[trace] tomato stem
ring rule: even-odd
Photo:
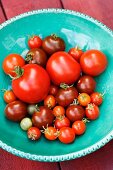
[[[60,86],[62,88],[66,90],[68,88],[73,87],[74,84],[73,84],[70,86],[65,83],[61,83]]]
[[[79,103],[78,99],[74,99],[72,103],[69,105],[78,105]]]
[[[52,37],[56,40],[58,37],[56,34],[51,34]]]
[[[85,124],[89,122],[90,122],[87,118],[83,118],[82,120]]]
[[[1,89],[1,92],[5,93],[7,90],[5,89]]]
[[[31,52],[27,54],[25,60],[26,61],[31,61],[33,58],[33,53]]]

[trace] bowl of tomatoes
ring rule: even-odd
[[[28,159],[49,162],[54,162],[75,159],[93,152],[103,146],[113,138],[113,128],[112,124],[113,120],[112,111],[112,86],[113,76],[112,70],[113,66],[112,61],[113,48],[112,50],[113,36],[112,31],[104,25],[90,17],[80,13],[68,10],[56,9],[43,9],[45,10],[32,11],[15,17],[0,25],[0,33],[1,37],[0,41],[1,47],[1,55],[0,60],[1,64],[0,69],[0,77],[1,81],[0,86],[1,92],[0,97],[1,107],[0,147],[13,154]]]

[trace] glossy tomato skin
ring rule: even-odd
[[[65,115],[65,111],[64,107],[60,106],[59,107],[58,105],[54,107],[52,112],[55,117],[64,116]]]
[[[97,92],[93,92],[90,96],[91,98],[91,102],[97,105],[98,106],[102,104],[103,100],[103,95],[101,93]]]
[[[45,37],[44,41],[43,39],[42,47],[46,53],[47,52],[50,56],[51,55],[56,52],[59,51],[64,51],[65,49],[65,43],[63,39],[59,37],[57,37],[57,36],[53,34],[54,35],[52,35]]]
[[[107,59],[106,57],[101,51],[97,50],[89,50],[85,52],[84,53],[81,57],[80,60],[80,64],[83,72],[89,75],[93,76],[97,76],[99,75],[106,69],[107,65],[108,61],[107,63]]]
[[[17,122],[22,120],[27,114],[27,105],[21,101],[17,100],[15,101],[14,101],[6,105],[5,112],[6,117],[10,120],[13,121]]]
[[[4,93],[4,100],[6,103],[10,103],[16,100],[17,99],[15,95],[12,90],[6,90]]]
[[[74,99],[78,97],[78,92],[75,87],[70,87],[66,89],[60,88],[56,96],[56,100],[58,104],[64,107],[65,107],[72,103]]]
[[[28,45],[30,49],[34,48],[38,48],[41,47],[42,43],[42,40],[39,36],[35,35],[31,37],[30,38],[28,41]]]
[[[47,60],[47,56],[45,52],[43,52],[45,51],[39,48],[32,48],[34,49],[30,49],[27,54],[25,59],[27,63],[37,64],[43,67],[45,67]]]
[[[18,98],[23,101],[29,103],[37,103],[43,100],[47,95],[49,91],[50,84],[50,80],[48,75],[46,71],[40,66],[36,64],[28,64],[22,67],[22,68],[24,72],[22,76],[16,79],[12,80],[12,87],[13,91]]]
[[[43,129],[44,126],[46,128],[48,124],[49,127],[52,123],[54,119],[54,115],[52,113],[52,109],[51,111],[48,107],[44,106],[40,106],[39,109],[39,111],[35,112],[32,117],[32,119],[33,125],[40,129]]]
[[[47,95],[45,99],[44,100],[44,106],[46,106],[51,109],[52,108],[56,105],[56,100],[54,96],[52,95]]]
[[[56,96],[56,95],[58,91],[58,86],[51,84],[50,87],[49,94],[55,96]]]
[[[71,143],[75,140],[75,134],[73,129],[69,127],[63,127],[60,129],[60,133],[59,137],[58,137],[61,142],[66,144]]]
[[[80,78],[77,83],[77,88],[78,92],[82,93],[86,93],[89,94],[93,93],[94,89],[95,91],[96,86],[96,82],[93,77],[92,77],[88,75],[84,75],[81,77]]]
[[[59,85],[62,83],[65,83],[69,85],[73,84],[79,77],[81,72],[81,68],[79,63],[74,60],[73,57],[68,54],[68,53],[61,51],[62,52],[57,52],[52,55],[49,59],[46,66],[47,71],[50,77],[50,78],[54,84]]]
[[[86,108],[85,113],[86,111],[86,117],[91,120],[94,120],[98,118],[100,113],[99,108],[97,105],[93,104],[89,104]]]
[[[21,67],[25,65],[25,60],[18,54],[9,54],[4,60],[2,66],[3,69],[6,74],[10,74],[11,76],[15,76],[16,74],[12,71],[14,71],[14,67],[17,66],[21,66]]]
[[[80,58],[83,53],[82,49],[81,49],[78,47],[74,47],[70,49],[68,53],[77,61],[79,62],[80,60]]]
[[[63,127],[69,127],[70,125],[70,121],[67,117],[61,116],[63,117],[57,117],[55,120],[54,124],[56,128],[57,129],[61,129]]]
[[[72,126],[72,128],[74,131],[76,135],[82,135],[86,130],[86,126],[84,122],[82,121],[75,121]]]
[[[72,105],[68,106],[68,107],[66,111],[66,115],[71,122],[77,121],[78,120],[82,120],[83,119],[85,115],[85,111],[83,107],[79,105]]]
[[[48,127],[44,130],[44,132],[45,138],[51,141],[56,140],[57,136],[57,129],[54,127],[50,126]]]

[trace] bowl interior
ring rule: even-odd
[[[43,138],[36,142],[32,142],[29,140],[27,138],[26,132],[21,130],[18,123],[14,123],[9,121],[5,118],[4,113],[5,104],[3,100],[3,95],[4,94],[0,93],[0,109],[1,113],[0,120],[0,140],[10,146],[19,150],[27,153],[45,156],[56,155],[63,155],[79,151],[83,149],[87,148],[96,143],[105,137],[109,132],[113,130],[113,115],[112,117],[113,89],[112,91],[113,83],[113,38],[110,33],[100,27],[96,24],[80,16],[57,12],[58,13],[43,13],[27,16],[23,18],[19,19],[0,30],[0,83],[0,89],[7,89],[11,87],[11,80],[4,73],[2,69],[2,64],[3,60],[8,54],[13,53],[19,53],[24,57],[28,50],[27,41],[30,36],[36,34],[40,35],[43,38],[48,35],[55,33],[60,36],[65,40],[66,44],[66,52],[71,47],[78,45],[80,47],[84,50],[93,49],[98,49],[104,52],[108,59],[108,66],[106,71],[100,76],[95,78],[97,82],[97,90],[103,93],[105,93],[104,98],[104,102],[100,108],[100,117],[95,121],[91,122],[87,124],[87,129],[85,134],[79,137],[77,137],[74,143],[67,145],[61,143],[57,141],[50,142]]]

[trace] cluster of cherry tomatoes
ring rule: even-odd
[[[28,138],[32,140],[38,140],[44,133],[45,138],[49,140],[56,140],[57,138],[63,143],[70,143],[74,141],[76,135],[82,135],[86,130],[86,123],[99,117],[99,106],[103,101],[103,96],[100,92],[95,92],[96,84],[94,77],[101,74],[106,68],[107,64],[107,58],[101,51],[97,50],[90,50],[83,52],[80,48],[76,47],[72,48],[67,52],[65,52],[65,43],[63,39],[54,34],[46,37],[42,40],[39,36],[35,36],[31,37],[28,41],[28,45],[30,49],[26,55],[25,59],[18,54],[11,54],[6,57],[3,62],[3,68],[4,72],[12,78],[12,90],[4,90],[4,99],[7,104],[5,108],[5,117],[12,121],[20,122],[20,126],[22,130],[27,131]]]

